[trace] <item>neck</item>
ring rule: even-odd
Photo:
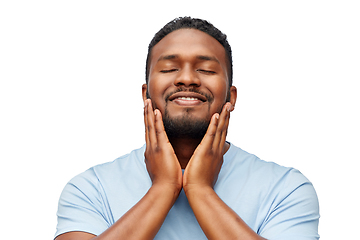
[[[185,169],[187,165],[195,150],[200,143],[202,139],[197,139],[177,138],[171,138],[173,139],[169,139],[177,157],[182,169]]]
[[[185,169],[193,154],[196,149],[200,143],[202,139],[197,139],[177,138],[171,138],[169,140],[174,150],[182,169]],[[223,153],[224,154],[227,152],[231,145],[227,142],[225,142]]]

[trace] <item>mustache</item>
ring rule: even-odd
[[[165,96],[165,101],[167,102],[172,95],[179,92],[193,92],[199,94],[203,96],[207,99],[208,102],[213,102],[214,98],[210,95],[199,90],[195,88],[190,88],[180,87],[175,90],[176,91],[171,92]]]

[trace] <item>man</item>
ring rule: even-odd
[[[236,103],[237,90],[232,84],[232,64],[231,49],[225,35],[208,22],[199,19],[185,18],[178,18],[169,23],[155,35],[149,46],[146,70],[146,83],[142,87],[144,104],[145,146],[111,162],[96,166],[72,179],[65,188],[59,201],[58,222],[56,240],[83,239],[247,239],[318,239],[317,229],[319,216],[317,196],[312,185],[301,173],[296,170],[265,162],[226,141],[226,137],[230,115]]]

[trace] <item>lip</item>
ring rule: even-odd
[[[206,102],[207,100],[207,98],[203,95],[198,93],[192,92],[178,92],[171,95],[168,100],[170,101],[179,100],[179,98],[193,98],[197,100],[184,100],[185,101],[194,101],[199,100],[197,101]]]
[[[201,94],[193,92],[179,92],[171,95],[168,100],[171,102],[176,104],[180,106],[188,107],[197,106],[202,104],[207,101],[207,98]]]

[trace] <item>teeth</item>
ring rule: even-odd
[[[179,97],[176,99],[187,100],[198,100],[198,98],[188,97]]]

